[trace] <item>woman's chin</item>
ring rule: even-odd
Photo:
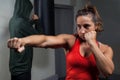
[[[86,42],[85,38],[80,38],[82,42]]]

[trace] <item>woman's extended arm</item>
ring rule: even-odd
[[[8,47],[10,48],[14,48],[18,49],[18,52],[20,48],[21,49],[26,45],[34,46],[43,48],[47,48],[47,47],[51,48],[64,47],[67,43],[67,39],[70,38],[70,35],[64,34],[60,34],[62,35],[53,36],[39,35],[34,35],[22,38],[13,38],[8,40]]]

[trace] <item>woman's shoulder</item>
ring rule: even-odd
[[[102,47],[106,48],[111,47],[109,45],[101,42],[98,42],[98,44]]]
[[[76,38],[77,37],[73,34],[61,34],[61,37],[62,35],[67,43],[66,49],[68,50],[74,45]]]
[[[61,37],[65,39],[63,40],[70,41],[71,41],[75,39],[75,36],[71,34],[60,34],[58,35],[57,36],[57,37]]]
[[[112,49],[110,45],[100,42],[98,42],[98,44],[99,48],[103,51],[102,52],[112,51]]]

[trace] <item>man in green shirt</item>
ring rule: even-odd
[[[16,0],[14,8],[14,12],[12,18],[10,19],[9,26],[10,37],[12,38],[13,37],[19,37],[19,38],[35,34],[39,34],[40,33],[40,29],[38,26],[37,28],[32,26],[34,22],[37,22],[33,20],[31,20],[29,19],[30,15],[31,12],[33,7],[30,1],[28,0]],[[9,65],[11,76],[11,80],[31,80],[31,70],[32,64],[33,52],[33,48],[29,46],[26,46],[24,51],[21,53],[20,53],[14,49],[10,49],[10,58]]]

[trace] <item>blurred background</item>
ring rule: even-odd
[[[102,17],[104,26],[103,25],[104,30],[105,31],[101,33],[98,38],[101,42],[108,44],[112,47],[114,51],[114,55],[113,60],[115,65],[115,69],[113,75],[110,76],[110,80],[120,80],[120,38],[120,20],[120,0],[91,0],[91,3],[97,7],[98,11]],[[32,80],[63,80],[61,79],[65,77],[65,59],[64,54],[62,49],[55,49],[57,50],[52,49],[48,49],[34,48],[33,66],[32,69]],[[12,16],[14,8],[15,0],[0,0],[0,42],[0,80],[10,80],[9,65],[9,50],[7,47],[7,41],[9,38],[8,24],[10,19]],[[55,16],[54,20],[55,20],[54,34],[64,33],[68,33],[69,34],[74,33],[75,29],[75,24],[74,17],[76,13],[76,11],[84,6],[86,2],[85,0],[54,0],[54,5]],[[35,1],[31,0],[32,3]]]

